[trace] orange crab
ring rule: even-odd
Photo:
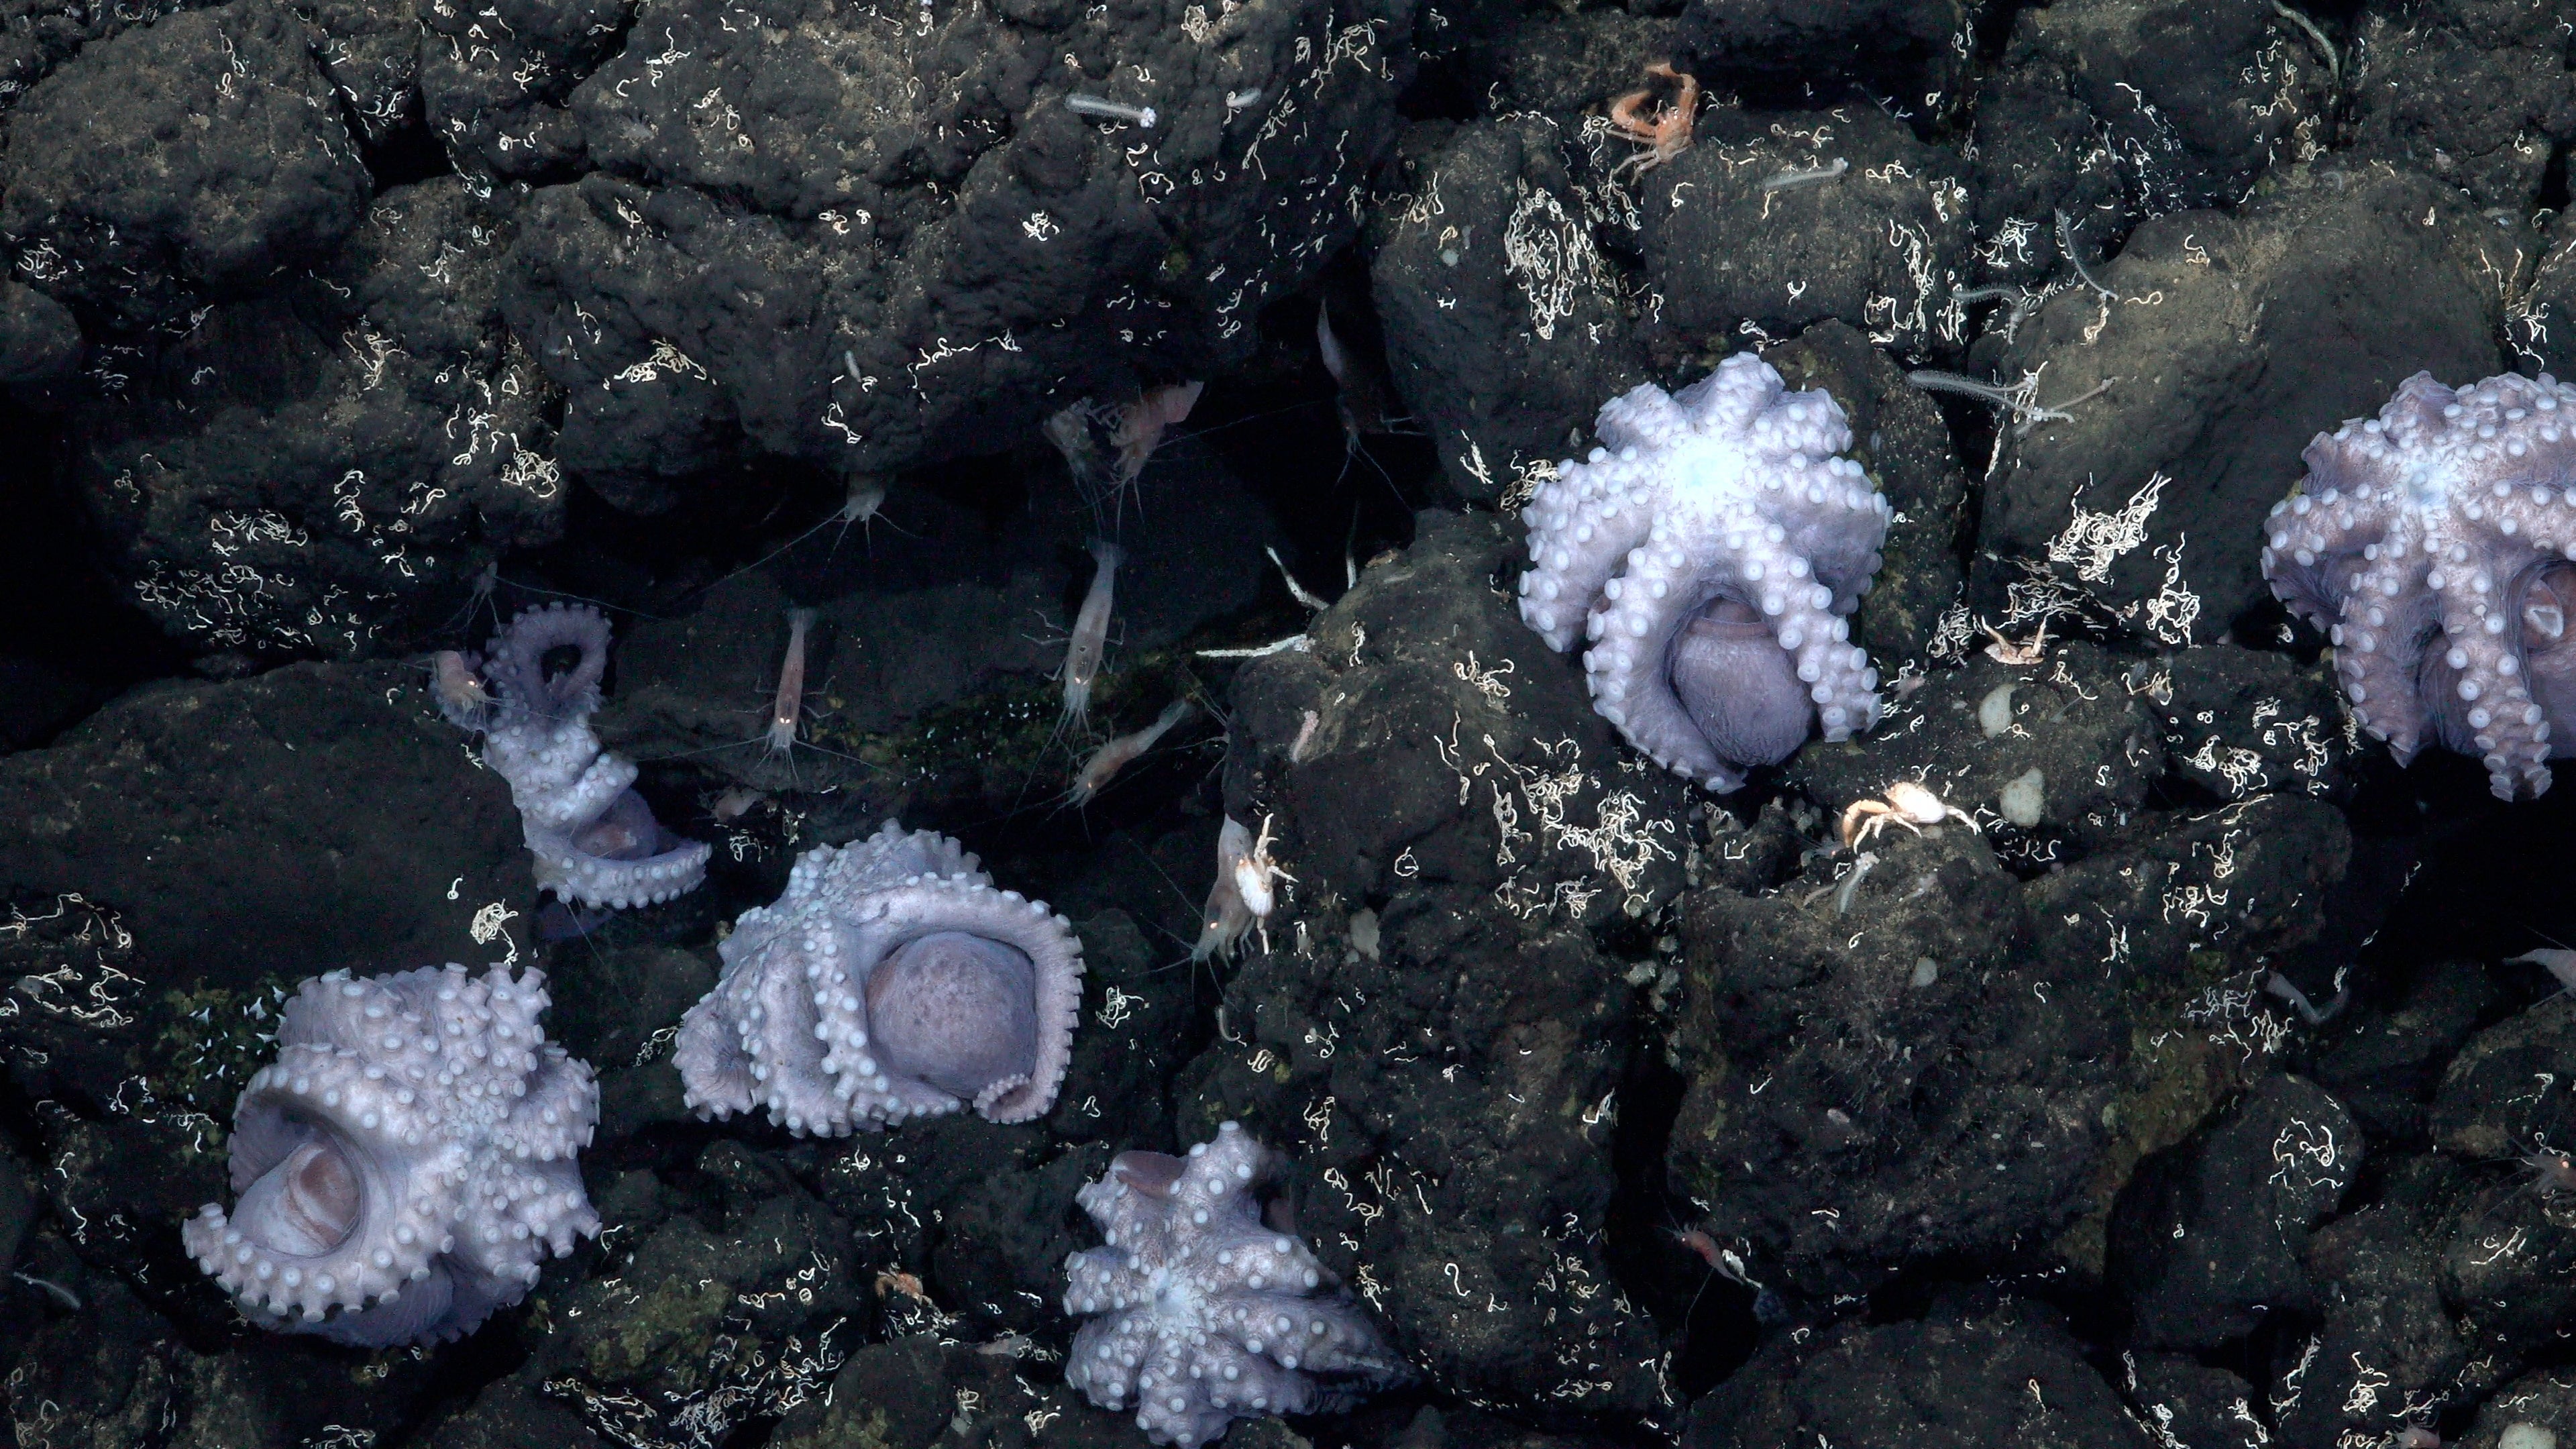
[[[1647,148],[1624,162],[1613,172],[1614,179],[1623,174],[1640,175],[1673,159],[1691,145],[1699,88],[1695,76],[1680,72],[1668,61],[1646,66],[1646,77],[1673,82],[1678,88],[1672,103],[1646,110],[1656,93],[1651,87],[1620,96],[1611,105],[1607,116],[1613,129],[1623,137]]]

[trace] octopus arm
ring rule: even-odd
[[[1219,1425],[1239,1415],[1249,1416],[1312,1413],[1321,1408],[1318,1381],[1308,1375],[1302,1366],[1287,1366],[1219,1338],[1200,1352],[1200,1374],[1210,1382],[1207,1416]]]
[[[550,1047],[540,1054],[525,1077],[527,1093],[493,1132],[494,1145],[511,1157],[543,1163],[572,1159],[589,1143],[595,1129],[595,1116],[585,1108],[597,1099],[598,1091],[590,1066],[570,1057],[559,1048]]]
[[[2576,705],[2576,642],[2568,638],[2567,611],[2576,587],[2576,389],[2546,377],[2499,376],[2453,390],[2420,373],[2404,382],[2376,418],[2349,421],[2305,450],[2308,476],[2267,518],[2262,570],[2290,611],[2327,632],[2355,722],[2387,743],[2402,764],[2431,742],[2482,758],[2494,794],[2509,800],[2549,788],[2548,758],[2568,752]]]
[[[1604,406],[1596,430],[1603,441],[1582,462],[1566,461],[1524,511],[1533,565],[1521,583],[1521,617],[1556,649],[1589,639],[1584,665],[1596,710],[1654,760],[1721,793],[1742,787],[1746,768],[1785,760],[1821,724],[1827,740],[1844,739],[1877,719],[1876,675],[1845,622],[1878,568],[1890,510],[1857,462],[1835,455],[1851,443],[1849,425],[1830,395],[1787,391],[1775,370],[1745,353],[1673,396],[1642,386]]]
[[[1682,626],[1715,598],[1746,589],[1741,578],[1696,578],[1688,561],[1693,551],[1659,526],[1644,548],[1629,556],[1627,575],[1600,583],[1608,606],[1589,617],[1587,631],[1593,646],[1583,655],[1587,686],[1596,710],[1655,762],[1722,792],[1740,788],[1745,776],[1717,752],[1668,683],[1670,651]]]
[[[1229,1121],[1183,1160],[1129,1152],[1077,1195],[1078,1204],[1101,1226],[1107,1246],[1068,1257],[1067,1313],[1101,1315],[1079,1329],[1067,1367],[1068,1382],[1105,1408],[1134,1408],[1137,1425],[1155,1442],[1195,1446],[1217,1439],[1235,1418],[1333,1409],[1408,1378],[1410,1370],[1382,1344],[1364,1312],[1329,1282],[1307,1246],[1291,1232],[1266,1225],[1262,1194],[1274,1181],[1282,1161]]]
[[[182,1227],[183,1241],[199,1266],[260,1323],[376,1347],[465,1332],[527,1291],[548,1252],[569,1253],[577,1236],[599,1231],[572,1154],[589,1136],[598,1112],[590,1071],[547,1042],[536,1020],[548,1003],[541,973],[496,969],[479,981],[452,965],[360,981],[338,972],[307,982],[282,1010],[278,1059],[252,1075],[236,1105],[230,1156],[234,1209],[208,1204]]]
[[[441,704],[451,720],[485,734],[485,762],[510,783],[539,886],[581,906],[637,907],[672,898],[700,885],[712,851],[705,843],[681,840],[654,820],[649,805],[633,790],[637,766],[604,750],[588,720],[598,707],[610,636],[608,622],[593,610],[554,605],[521,613],[491,642],[480,674],[492,697],[488,702],[447,697],[475,681],[451,682]],[[548,652],[569,647],[577,652],[571,668],[550,679],[544,669]],[[440,669],[463,674],[463,655],[445,655]]]
[[[688,1107],[720,1118],[761,1105],[794,1132],[841,1136],[851,1130],[853,1114],[843,1080],[865,1047],[864,1019],[856,1009],[849,977],[815,934],[796,937],[781,930],[760,945],[767,969],[744,973],[722,983],[685,1015],[676,1053]],[[824,1074],[802,1069],[819,1042],[826,1057]]]
[[[1006,1123],[1032,1120],[1051,1105],[1070,1063],[1071,1039],[1078,1024],[1082,967],[1079,942],[1068,921],[1016,892],[997,890],[969,874],[916,876],[873,897],[867,916],[845,927],[857,959],[873,970],[899,947],[935,932],[958,931],[1005,944],[1026,955],[1033,967],[1035,1033],[1028,1069],[987,1083],[971,1104],[990,1120]],[[862,1106],[900,1116],[956,1109],[958,1100],[921,1082],[878,1074],[877,1101]]]
[[[1067,1365],[1067,1382],[1104,1408],[1119,1409],[1131,1404],[1141,1370],[1156,1351],[1153,1317],[1143,1311],[1114,1313],[1083,1325],[1077,1332]]]
[[[1521,579],[1519,608],[1524,621],[1544,638],[1552,649],[1563,651],[1585,636],[1595,601],[1632,552],[1648,541],[1654,526],[1648,470],[1633,459],[1603,454],[1595,464],[1578,470],[1567,464],[1556,479],[1539,487],[1522,513],[1530,529],[1530,551],[1534,566]]]
[[[542,716],[560,718],[587,714],[598,707],[598,688],[604,676],[611,633],[605,617],[591,609],[557,602],[523,612],[487,646],[488,660],[483,669],[498,695]],[[548,680],[543,659],[552,650],[569,647],[579,652],[575,664],[565,673]]]
[[[536,1281],[547,1253],[569,1253],[576,1237],[596,1235],[601,1221],[586,1199],[577,1169],[570,1162],[540,1163],[500,1160],[483,1163],[468,1187],[469,1230],[458,1234],[452,1257],[471,1276],[523,1290]]]
[[[993,1121],[1030,1121],[1050,1108],[1069,1065],[1080,1000],[1081,946],[1069,923],[1042,904],[994,887],[958,842],[889,822],[873,838],[849,847],[817,847],[798,861],[777,903],[746,913],[720,949],[727,966],[716,988],[684,1017],[675,1057],[692,1109],[716,1117],[765,1105],[793,1131],[833,1134],[971,1106]]]

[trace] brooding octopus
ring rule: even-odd
[[[1836,455],[1852,441],[1843,412],[1822,390],[1787,392],[1776,370],[1749,352],[1729,358],[1711,375],[1675,394],[1644,384],[1603,406],[1595,426],[1600,442],[1582,462],[1566,460],[1523,509],[1532,563],[1519,584],[1521,617],[1557,651],[1591,640],[1583,662],[1595,709],[1654,761],[1719,793],[1741,788],[1747,768],[1785,760],[1820,726],[1829,741],[1869,728],[1878,718],[1877,676],[1864,650],[1850,643],[1848,618],[1878,569],[1891,510],[1857,463]]]
[[[610,637],[608,621],[593,609],[557,604],[520,613],[490,644],[488,659],[450,651],[434,656],[435,696],[450,722],[485,734],[484,760],[511,785],[538,885],[579,906],[629,907],[668,900],[702,883],[711,849],[706,843],[681,839],[660,824],[633,785],[637,766],[604,750],[588,721],[598,708]],[[544,665],[548,652],[567,648],[577,653],[569,669],[549,678]]]
[[[773,906],[746,911],[719,949],[725,965],[717,987],[685,1014],[674,1050],[688,1105],[702,1116],[721,1118],[762,1106],[793,1133],[829,1136],[970,1106],[997,1123],[1031,1120],[1050,1108],[1067,1068],[1080,1003],[1081,947],[1068,921],[1014,892],[997,889],[957,840],[888,822],[869,840],[843,848],[817,846],[794,864],[786,891]]]
[[[315,1334],[346,1345],[379,1347],[460,1336],[526,1295],[549,1252],[560,1257],[600,1229],[576,1164],[597,1123],[599,1096],[590,1068],[547,1041],[537,1019],[550,1003],[540,971],[497,968],[478,980],[454,964],[359,980],[339,971],[305,982],[281,1010],[277,1060],[252,1076],[236,1104],[230,1150],[232,1213],[211,1202],[181,1227],[186,1250],[254,1321],[277,1331]]]
[[[1102,1230],[1105,1246],[1068,1256],[1067,1315],[1095,1317],[1078,1331],[1066,1365],[1067,1382],[1104,1409],[1134,1408],[1137,1424],[1153,1442],[1197,1446],[1219,1438],[1236,1418],[1335,1411],[1411,1376],[1358,1303],[1342,1289],[1297,1235],[1283,1199],[1271,1198],[1283,1160],[1229,1121],[1213,1141],[1194,1145],[1186,1158],[1146,1150],[1121,1152],[1103,1177],[1079,1190],[1075,1200]]]
[[[2482,759],[2497,797],[2538,796],[2551,784],[2547,760],[2576,751],[2576,639],[2569,633],[2576,592],[2576,388],[2548,377],[2498,376],[2455,390],[2421,372],[2405,381],[2375,419],[2349,421],[2314,440],[2302,455],[2309,471],[2293,495],[2271,509],[2261,567],[2276,596],[2295,614],[2327,633],[2354,720],[2406,764],[2429,742]]]

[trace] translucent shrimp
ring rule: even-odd
[[[915,536],[883,516],[882,509],[888,495],[885,485],[863,475],[851,478],[844,504],[811,526],[751,562],[691,590],[688,598],[703,594],[728,581],[759,568],[788,553],[809,538],[837,522],[841,526],[825,558],[835,557],[850,527],[855,525],[871,532],[877,522],[907,536]]]
[[[482,728],[494,701],[478,671],[476,658],[455,650],[441,650],[431,656],[432,687],[434,699],[445,716],[462,727],[477,729]]]
[[[787,614],[791,631],[765,741],[766,753],[771,758],[787,757],[795,743],[805,685],[806,654],[808,633],[818,614],[813,608],[793,608]]]
[[[1041,427],[1042,434],[1057,448],[1078,491],[1086,501],[1095,503],[1107,493],[1099,484],[1103,467],[1093,445],[1089,403],[1077,402],[1050,414]]]
[[[2504,964],[2535,964],[2541,966],[2568,992],[2576,993],[2576,951],[2561,947],[2536,949],[2518,956],[2505,958]]]
[[[1136,482],[1167,429],[1186,420],[1203,390],[1205,383],[1194,381],[1145,389],[1136,400],[1119,408],[1117,426],[1110,441],[1117,451],[1116,478],[1122,487]]]
[[[1062,673],[1064,692],[1063,719],[1078,729],[1086,726],[1091,692],[1105,653],[1107,631],[1112,614],[1115,574],[1126,555],[1117,545],[1098,540],[1089,547],[1097,565],[1095,575],[1075,620]]]
[[[1195,709],[1188,698],[1173,700],[1153,722],[1143,729],[1112,739],[1097,750],[1076,774],[1070,793],[1070,803],[1077,808],[1085,806],[1128,764],[1151,749],[1164,735],[1184,721]]]

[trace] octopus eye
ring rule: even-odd
[[[2571,606],[2576,606],[2576,565],[2555,563],[2539,569],[2525,589],[2520,606],[2521,641],[2528,652],[2554,649],[2566,640]]]
[[[1133,1190],[1157,1199],[1168,1199],[1186,1166],[1183,1160],[1173,1155],[1138,1149],[1120,1153],[1112,1161],[1111,1170],[1121,1183]]]
[[[1751,603],[1729,596],[1721,596],[1702,609],[1690,622],[1690,628],[1699,632],[1741,637],[1753,633],[1768,633],[1768,626],[1762,614]]]
[[[234,1217],[250,1240],[284,1253],[307,1257],[328,1252],[344,1242],[356,1225],[362,1205],[359,1181],[336,1141],[325,1137],[303,1142],[242,1193]]]

